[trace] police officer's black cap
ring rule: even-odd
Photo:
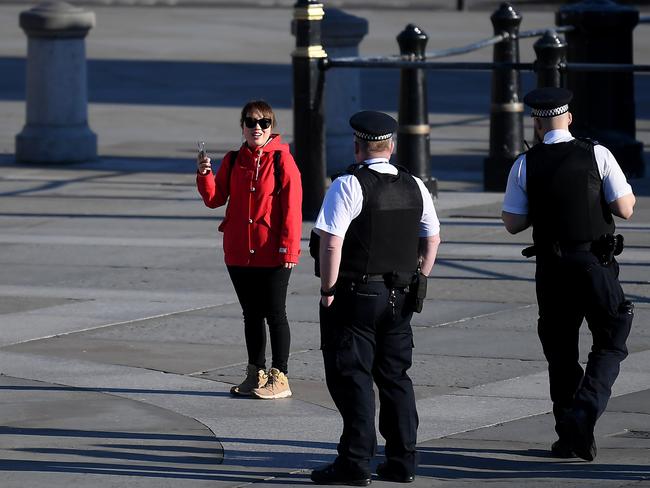
[[[569,108],[568,104],[571,100],[573,95],[571,91],[563,88],[555,87],[536,88],[524,96],[524,102],[525,104],[532,108],[531,115],[533,117],[548,118],[558,116],[568,112]]]
[[[349,122],[354,131],[357,138],[368,141],[379,141],[388,139],[397,131],[398,125],[397,121],[390,116],[382,112],[372,111],[363,111],[355,113],[351,118]]]

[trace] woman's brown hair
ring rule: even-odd
[[[272,122],[271,128],[275,128],[277,124],[276,123],[276,118],[272,109],[270,105],[266,102],[262,100],[252,100],[245,104],[241,111],[240,122],[240,127],[243,128],[244,124],[244,119],[249,113],[258,112],[265,118],[270,118]]]

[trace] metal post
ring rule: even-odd
[[[398,120],[399,124],[397,146],[397,157],[399,164],[403,165],[423,181],[433,196],[437,196],[437,180],[431,176],[430,165],[430,127],[428,121],[428,112],[425,71],[420,68],[405,68],[401,70]],[[421,29],[413,24],[409,24],[397,37],[401,56],[411,60],[425,60],[425,49],[428,37]]]
[[[539,39],[534,44],[534,50],[536,54],[536,59],[534,63],[534,69],[537,75],[537,87],[564,87],[564,78],[560,69],[561,64],[565,62],[567,45],[554,31],[549,30]]]
[[[520,74],[518,70],[512,69],[493,69],[492,74],[492,95],[490,117],[490,144],[489,155],[484,161],[484,190],[489,191],[505,191],[509,170],[517,156],[523,151],[523,105],[520,101]],[[500,7],[492,14],[491,18],[495,35],[508,34],[504,40],[494,45],[493,58],[494,63],[519,63],[518,31],[522,20],[521,16],[509,3],[502,3]]]
[[[21,12],[19,19],[20,26],[28,37],[26,84],[26,125],[15,138],[16,161],[43,163],[63,163],[87,161],[97,158],[97,135],[88,127],[85,39],[88,32],[95,24],[95,14],[64,2],[45,2],[29,10]]]
[[[315,218],[320,208],[325,192],[326,175],[325,166],[323,102],[323,89],[324,75],[319,68],[319,61],[328,56],[321,45],[321,24],[324,14],[323,5],[310,0],[298,0],[294,6],[293,26],[296,39],[296,47],[292,54],[293,84],[294,155],[302,176],[303,190],[303,216],[307,219]]]
[[[611,149],[627,176],[638,177],[644,176],[643,144],[636,140],[636,127],[634,77],[633,72],[573,72],[569,70],[567,74],[567,87],[573,91],[574,95],[571,105],[573,116],[572,131],[575,135],[592,137]],[[589,0],[564,6],[556,13],[556,24],[574,26],[566,35],[568,45],[567,62],[633,64],[633,31],[639,20],[639,11],[634,7],[621,5],[609,0]]]

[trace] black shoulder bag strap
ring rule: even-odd
[[[239,150],[235,150],[237,151],[232,151],[229,153],[230,155],[228,171],[227,176],[228,189],[228,193],[230,193],[230,183],[232,171],[232,169],[235,163],[238,156]]]
[[[275,195],[279,195],[282,187],[282,181],[280,164],[281,156],[281,151],[275,151],[273,157],[274,171],[275,185],[273,193]]]

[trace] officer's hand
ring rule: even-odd
[[[211,160],[209,157],[205,157],[197,160],[197,167],[199,174],[204,175],[208,174],[211,170]]]
[[[322,296],[321,299],[321,304],[325,307],[327,308],[328,307],[332,304],[334,300],[334,296],[326,297],[328,296]]]

